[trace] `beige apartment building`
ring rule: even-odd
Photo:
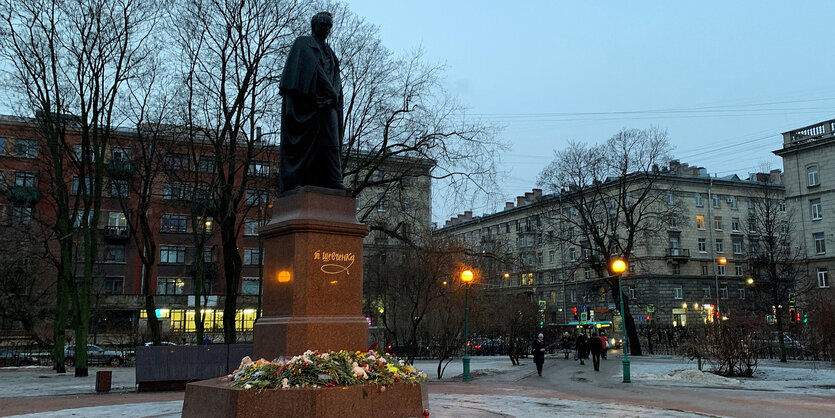
[[[792,233],[792,242],[799,244],[806,258],[807,274],[811,282],[808,286],[812,289],[809,296],[814,297],[818,296],[830,300],[834,295],[829,274],[835,267],[835,247],[829,243],[835,233],[835,156],[835,120],[829,120],[783,133],[783,147],[773,152],[783,158],[785,192],[788,207],[794,214]]]
[[[752,198],[762,194],[762,185],[755,180],[769,177],[776,197],[783,199],[780,170],[750,175],[746,180],[734,175],[723,177],[710,176],[704,168],[672,161],[668,167],[660,168],[660,175],[653,186],[666,205],[677,205],[681,215],[669,220],[663,231],[640,239],[623,280],[623,291],[627,296],[633,316],[638,324],[650,322],[660,326],[685,326],[694,322],[712,320],[715,307],[718,303],[722,316],[731,317],[745,304],[747,286],[748,234],[748,216],[753,210]],[[620,319],[607,282],[595,274],[586,261],[593,251],[565,219],[575,210],[563,202],[564,194],[545,194],[538,188],[506,204],[503,211],[474,217],[470,211],[451,219],[436,233],[459,241],[475,252],[496,255],[477,260],[484,283],[494,293],[524,293],[544,307],[545,322],[552,325],[575,325],[593,322],[604,328],[618,325]]]

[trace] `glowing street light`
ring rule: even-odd
[[[624,306],[622,287],[622,274],[627,268],[627,263],[621,259],[616,259],[611,264],[611,271],[618,275],[618,280],[620,300],[620,308],[622,320],[623,344],[624,349],[622,362],[623,372],[623,383],[631,383],[630,370],[630,361],[628,355],[628,338],[627,331],[625,327],[626,317]]]
[[[473,281],[474,275],[471,270],[463,270],[460,276],[462,282],[466,283],[465,292],[465,321],[464,328],[465,350],[463,360],[463,381],[467,382],[471,381],[470,370],[469,343],[468,320],[469,307],[468,306],[468,296],[470,284]]]

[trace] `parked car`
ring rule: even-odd
[[[115,367],[125,364],[125,359],[123,355],[120,351],[110,350],[106,350],[96,345],[91,344],[87,344],[87,354],[88,364],[106,364]],[[76,345],[65,345],[65,364],[71,366],[75,364]]]
[[[38,362],[34,357],[22,354],[12,350],[6,349],[0,349],[0,366],[22,366],[35,364]]]
[[[161,341],[160,344],[162,346],[176,346],[177,344],[172,342],[166,341]],[[148,342],[147,342],[143,345],[148,346],[152,346],[154,345],[152,341]]]

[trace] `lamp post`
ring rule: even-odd
[[[714,266],[714,272],[716,291],[716,303],[715,307],[714,318],[719,318],[719,307],[720,295],[718,277],[718,268]],[[726,265],[727,261],[726,257],[723,256],[716,259],[715,262],[722,266]]]
[[[465,315],[464,328],[465,350],[463,360],[463,381],[467,382],[471,381],[470,370],[469,343],[468,318],[469,314],[468,299],[469,288],[474,276],[473,272],[470,270],[464,270],[461,274],[461,279],[465,284]]]
[[[623,383],[631,383],[630,370],[630,361],[628,355],[628,334],[625,326],[626,318],[624,307],[623,295],[621,282],[622,274],[626,269],[627,265],[625,261],[621,259],[615,259],[611,265],[611,270],[618,274],[618,279],[620,306],[622,320],[623,344],[624,349],[622,362],[623,370]]]

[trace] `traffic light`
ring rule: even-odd
[[[540,321],[539,324],[540,329],[544,327],[544,321]]]
[[[798,322],[802,321],[801,320],[801,316],[799,311],[795,311],[796,319],[794,319]]]
[[[804,323],[807,323],[808,321],[808,314],[806,313],[803,314],[803,318],[802,322]]]
[[[575,320],[579,319],[578,318],[578,309],[577,307],[573,307],[573,315]]]
[[[799,320],[799,316],[795,309],[790,307],[789,310],[789,317],[790,321],[794,322]]]

